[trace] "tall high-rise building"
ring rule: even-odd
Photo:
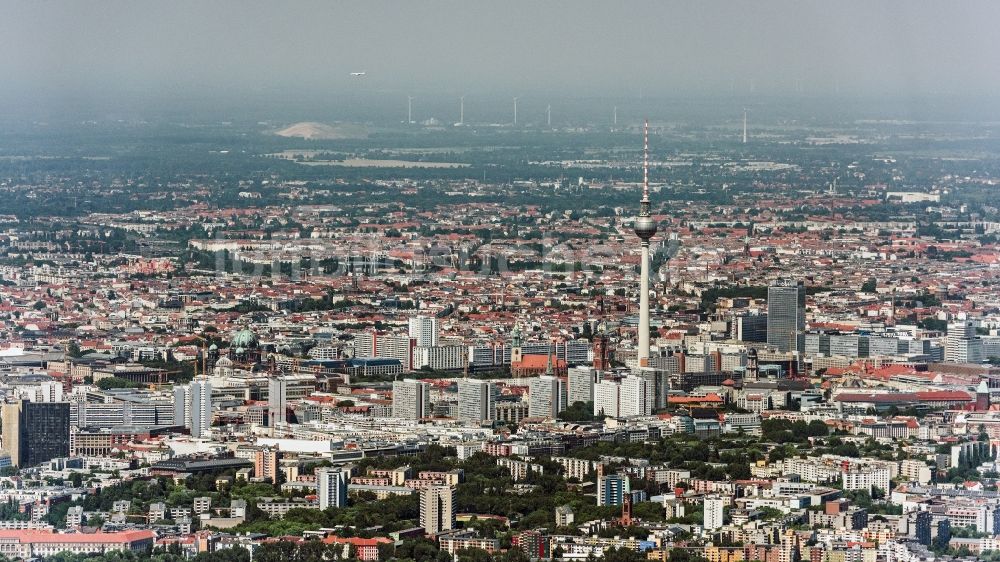
[[[547,375],[531,378],[529,385],[529,416],[548,419],[555,419],[559,413],[566,409],[567,391],[565,383],[558,377]]]
[[[768,287],[767,340],[768,345],[776,347],[780,352],[804,351],[806,289],[802,281],[788,280],[776,280]]]
[[[283,376],[273,376],[268,379],[268,425],[272,428],[276,427],[287,422],[288,379]]]
[[[190,415],[190,385],[176,385],[173,389],[174,415],[174,426],[181,426],[190,429],[191,416]]]
[[[918,511],[908,515],[913,527],[912,533],[919,543],[930,547],[932,540],[932,514],[928,511]]]
[[[639,237],[641,250],[640,279],[640,308],[638,330],[638,366],[643,367],[648,366],[650,351],[649,339],[650,325],[649,294],[650,260],[650,239],[657,233],[657,226],[651,215],[648,176],[648,121],[644,126],[643,190],[639,213],[634,223],[635,234]]]
[[[56,458],[69,456],[70,446],[70,409],[68,403],[22,401],[3,404],[0,414],[2,422],[3,451],[10,455],[12,465],[19,467],[28,467],[37,465]]]
[[[199,438],[209,436],[213,417],[212,410],[212,386],[207,378],[200,378],[190,382],[190,398],[191,404],[190,409],[191,421],[190,425],[191,431],[191,436]]]
[[[760,313],[744,313],[732,317],[730,327],[730,338],[737,340],[749,342],[767,342],[767,324],[768,318],[766,314]]]
[[[410,371],[414,369],[413,354],[417,344],[416,340],[408,335],[385,334],[374,331],[368,331],[357,335],[354,342],[355,357],[374,357],[399,360],[404,371]]]
[[[642,368],[637,371],[633,372],[633,374],[646,380],[648,384],[649,413],[666,408],[670,385],[670,375],[665,369],[651,368]]]
[[[430,385],[414,379],[406,379],[393,381],[393,393],[392,414],[394,418],[417,420],[428,416],[430,411]]]
[[[432,316],[419,315],[408,320],[408,336],[416,341],[416,346],[423,347],[438,346],[439,332],[438,318]]]
[[[210,431],[212,420],[212,387],[207,377],[198,377],[187,385],[175,386],[173,390],[174,406],[174,425],[187,427],[193,437],[206,437]]]
[[[261,478],[273,483],[277,483],[279,453],[277,447],[264,447],[255,451],[254,462],[254,477]]]
[[[455,488],[451,486],[432,486],[420,490],[420,523],[427,535],[437,535],[444,531],[455,529]]]
[[[347,473],[337,468],[329,467],[316,469],[317,485],[320,509],[326,509],[329,507],[346,507],[347,503],[348,487],[347,488],[348,477]]]
[[[594,387],[594,415],[600,417],[607,417],[616,418],[620,416],[620,398],[619,383],[611,380],[601,380],[596,383]]]
[[[704,525],[705,530],[714,530],[720,528],[724,525],[724,513],[725,501],[720,496],[705,496],[703,503]]]
[[[572,405],[577,402],[581,402],[585,403],[594,401],[594,390],[595,386],[601,377],[601,372],[595,368],[591,368],[586,366],[576,366],[568,369],[568,405]],[[595,346],[595,354],[597,353]]]
[[[983,339],[977,335],[975,325],[971,320],[948,323],[944,354],[944,359],[948,362],[971,363],[981,363],[986,359],[984,352]]]
[[[655,404],[654,385],[645,377],[635,374],[631,374],[617,381],[603,380],[598,382],[594,388],[594,412],[595,416],[614,417],[632,417],[649,415],[653,410]]]
[[[598,488],[597,505],[612,505],[617,506],[623,504],[625,496],[631,493],[630,482],[628,475],[616,474],[603,475],[598,477]]]
[[[492,420],[495,416],[495,403],[499,394],[497,386],[491,382],[472,379],[461,379],[458,383],[458,397],[459,409],[458,416],[460,420],[475,423]]]
[[[652,413],[655,403],[655,397],[654,384],[641,375],[631,374],[622,379],[619,389],[620,395],[620,416],[625,417],[644,416]]]

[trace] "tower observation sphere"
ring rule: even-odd
[[[640,215],[635,219],[634,228],[635,233],[643,242],[647,242],[657,233],[657,225],[650,215]]]

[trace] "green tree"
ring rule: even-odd
[[[586,402],[576,401],[565,410],[559,413],[559,419],[570,422],[588,422],[597,419],[593,413],[594,403],[590,401]]]
[[[118,388],[137,388],[142,386],[142,384],[119,377],[106,377],[101,379],[97,382],[97,386],[102,390],[108,390]]]

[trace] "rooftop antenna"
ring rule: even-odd
[[[408,117],[407,121],[408,125],[413,123],[412,116],[412,102],[414,98],[411,96],[407,96],[408,106]]]
[[[465,125],[464,124],[464,97],[466,96],[462,95],[464,96],[460,96],[460,117],[459,124]]]
[[[547,126],[551,128],[551,105],[550,103],[547,107],[546,111],[547,115]]]
[[[516,126],[517,124],[517,107],[518,97],[514,96],[516,97],[513,97],[513,125]]]

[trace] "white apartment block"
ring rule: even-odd
[[[437,370],[458,370],[463,369],[466,365],[468,350],[466,347],[458,345],[444,346],[418,346],[413,349],[413,369],[420,369],[425,367]]]
[[[880,489],[886,494],[890,489],[890,472],[888,468],[880,467],[867,467],[863,468],[847,470],[842,473],[842,482],[844,490],[866,490],[870,492],[876,487]]]
[[[461,379],[458,383],[458,399],[459,405],[458,414],[459,420],[475,423],[495,419],[495,406],[499,391],[497,385],[491,382],[472,379]]]
[[[430,411],[430,385],[413,379],[393,381],[393,392],[392,417],[403,419],[417,420],[428,416]]]
[[[431,316],[419,315],[408,320],[408,336],[416,341],[416,346],[423,347],[433,347],[438,345],[439,333],[438,318]]]
[[[529,417],[535,417],[549,419],[555,419],[561,411],[566,409],[566,385],[559,377],[544,375],[530,379],[529,388]]]

